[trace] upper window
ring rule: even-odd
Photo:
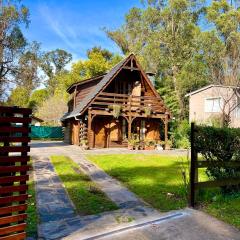
[[[218,97],[214,98],[209,98],[205,99],[205,112],[209,112],[216,113],[221,112],[221,97]]]

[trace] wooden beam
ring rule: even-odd
[[[141,113],[137,113],[133,112],[131,114],[132,117],[152,118],[159,119],[165,119],[166,114],[162,113],[162,114],[160,113],[152,114],[150,117],[145,115],[145,113],[139,114]],[[112,113],[109,112],[105,110],[95,109],[94,108],[91,110],[92,114],[107,116],[112,116]],[[121,113],[120,116],[127,117],[131,116],[130,115],[130,112],[129,114],[127,113]]]
[[[169,146],[167,142],[168,142],[168,115],[165,114],[164,127],[165,141],[165,150],[169,150]]]
[[[88,139],[88,144],[90,148],[93,148],[93,142],[91,141],[92,139],[91,140],[92,128],[92,114],[90,108],[88,110],[88,131],[87,135]]]
[[[140,71],[140,69],[133,67],[124,66],[123,69],[134,71]]]

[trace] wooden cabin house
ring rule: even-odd
[[[68,112],[63,116],[61,120],[65,129],[65,133],[64,142],[80,146],[82,142],[86,142],[90,148],[127,147],[128,140],[134,137],[141,141],[160,140],[168,140],[168,123],[170,116],[169,110],[165,106],[163,101],[155,89],[152,83],[137,61],[134,55],[132,54],[120,62],[106,74],[82,81],[71,85],[67,90],[72,97],[68,104]]]

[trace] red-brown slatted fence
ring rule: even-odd
[[[28,173],[29,167],[28,162],[31,158],[27,155],[31,148],[27,145],[30,141],[29,135],[30,133],[31,113],[31,109],[12,107],[6,107],[0,106],[0,240],[18,240],[26,238],[26,225],[27,213],[26,215],[28,194],[27,193],[28,187],[27,182],[29,178]]]

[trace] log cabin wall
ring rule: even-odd
[[[91,81],[87,83],[83,84],[79,86],[77,86],[76,101],[76,105],[78,105],[82,99],[86,97],[94,87],[98,84],[100,80],[93,80],[95,81]]]
[[[74,145],[79,145],[80,141],[79,140],[80,129],[80,125],[79,121],[75,120],[72,120],[71,125],[71,143]]]
[[[71,122],[69,121],[67,121],[64,128],[64,143],[71,144]]]

